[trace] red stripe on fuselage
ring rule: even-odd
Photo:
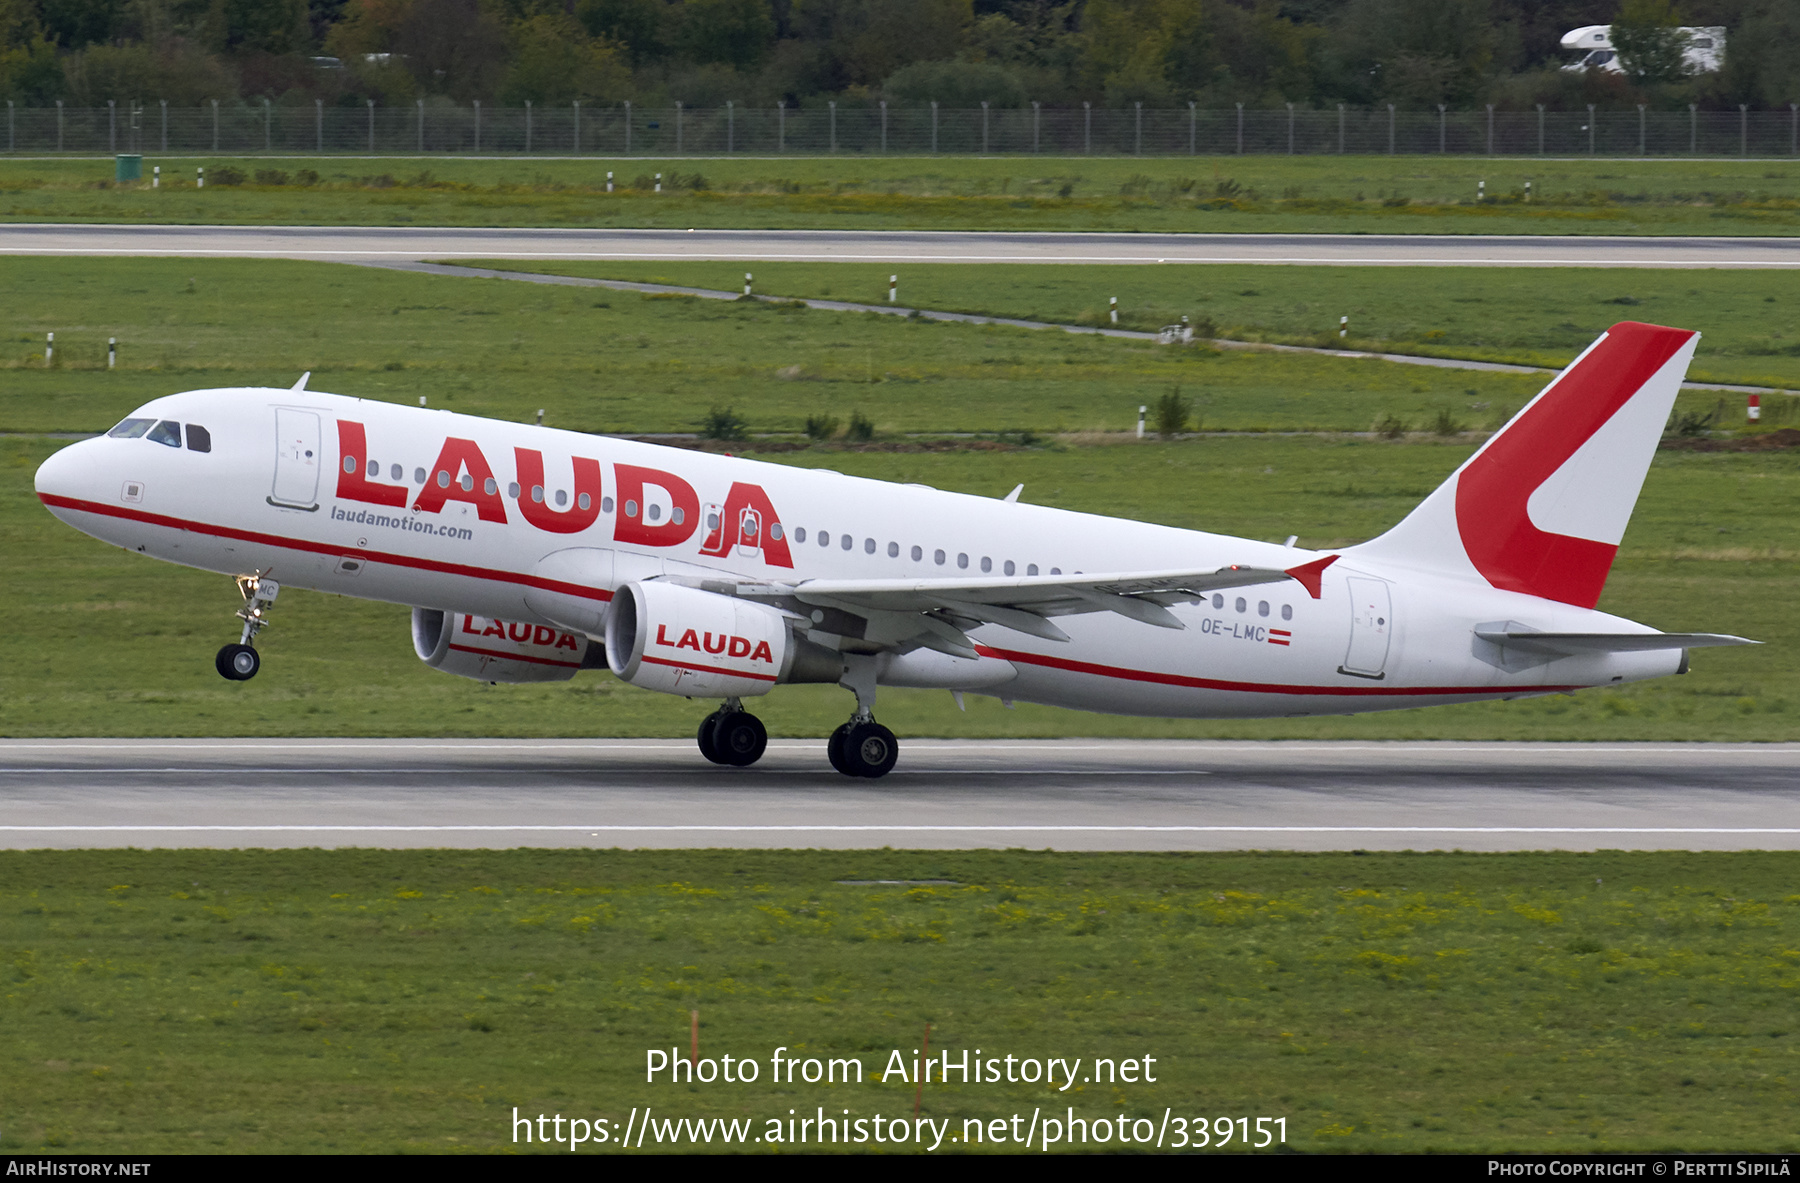
[[[368,550],[348,551],[343,547],[192,521],[55,495],[39,493],[40,499],[45,505],[230,539],[324,555],[341,556],[352,554],[367,560],[413,569],[516,584],[606,602],[612,598],[613,592],[520,573]]]
[[[1117,679],[1196,689],[1303,696],[1307,695],[1392,697],[1397,696],[1474,695],[1559,692],[1585,688],[1580,685],[1555,685],[1520,687],[1414,687],[1314,686],[1228,681],[1124,668],[977,645],[978,654],[1015,662],[1064,671]]]

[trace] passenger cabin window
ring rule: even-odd
[[[1284,621],[1290,621],[1293,616],[1293,610],[1291,605],[1284,604],[1281,609],[1281,616]]]
[[[147,434],[146,438],[152,441],[169,447],[178,448],[182,447],[180,424],[175,421],[159,421]]]
[[[127,418],[112,429],[107,435],[111,438],[140,438],[155,424],[155,420],[151,419]]]
[[[807,532],[805,528],[801,527],[794,530],[794,538],[797,543],[805,543]]]
[[[211,441],[210,432],[202,426],[194,424],[188,424],[185,429],[188,450],[200,453],[210,453],[211,447]]]

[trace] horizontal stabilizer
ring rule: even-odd
[[[1761,644],[1755,641],[1731,635],[1706,633],[1567,633],[1538,631],[1516,625],[1477,625],[1475,632],[1481,639],[1513,649],[1559,656],[1595,653],[1648,651]]]

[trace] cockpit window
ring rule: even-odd
[[[107,435],[112,438],[139,438],[155,424],[155,419],[127,418],[110,431]]]
[[[147,434],[146,438],[153,442],[176,448],[181,448],[181,438],[180,423],[165,420],[158,423]]]
[[[202,426],[194,424],[187,424],[186,429],[187,450],[203,453],[209,453],[211,449],[211,441],[210,432]]]

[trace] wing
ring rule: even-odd
[[[1234,565],[1218,569],[1123,572],[993,578],[988,576],[938,579],[829,579],[759,582],[689,577],[668,577],[710,591],[771,603],[810,620],[814,629],[851,642],[844,648],[872,651],[925,647],[961,657],[978,656],[967,632],[988,623],[1051,641],[1069,641],[1068,635],[1052,621],[1056,617],[1108,611],[1144,624],[1173,629],[1186,627],[1168,609],[1173,604],[1198,601],[1221,589],[1299,580],[1316,599],[1320,573],[1336,556],[1289,570]]]

